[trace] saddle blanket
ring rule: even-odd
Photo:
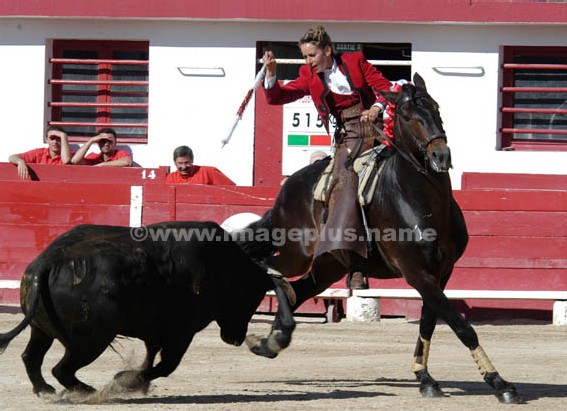
[[[371,203],[378,179],[380,173],[383,166],[384,162],[380,161],[382,151],[387,147],[382,144],[364,152],[356,158],[353,164],[353,169],[358,175],[359,180],[358,191],[358,199],[361,205],[365,206]],[[326,202],[328,199],[331,181],[332,171],[334,164],[334,157],[330,162],[323,172],[316,185],[314,192],[314,199],[320,201]]]

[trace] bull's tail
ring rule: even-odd
[[[35,314],[36,309],[38,305],[40,292],[39,288],[40,280],[40,274],[36,270],[29,280],[30,283],[27,290],[30,300],[24,318],[15,328],[8,332],[0,335],[0,354],[2,354],[12,340],[24,330],[31,322]],[[24,290],[20,291],[24,293]]]
[[[272,217],[272,209],[270,209],[257,221],[252,223],[243,229],[234,231],[231,235],[244,251],[254,259],[258,261],[263,261],[274,254],[277,250],[273,236]]]

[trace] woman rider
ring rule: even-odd
[[[334,138],[334,161],[330,192],[327,197],[328,203],[328,217],[320,235],[321,239],[315,252],[315,256],[338,249],[346,249],[367,258],[367,251],[364,228],[357,199],[358,177],[351,167],[356,156],[377,144],[378,133],[371,123],[377,123],[387,101],[379,94],[378,90],[390,91],[392,84],[359,52],[334,53],[331,38],[322,26],[308,30],[298,43],[306,63],[300,69],[298,78],[283,85],[276,81],[276,60],[272,51],[266,51],[263,58],[266,69],[266,78],[264,82],[265,96],[269,104],[280,105],[292,102],[306,95],[311,95],[316,108],[327,130],[329,130],[329,116],[333,115],[337,122]],[[345,235],[347,229],[357,231],[357,241],[348,241]]]

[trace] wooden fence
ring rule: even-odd
[[[0,162],[0,303],[13,304],[19,300],[18,283],[25,268],[54,238],[77,224],[144,225],[166,220],[209,220],[221,223],[232,215],[247,212],[260,215],[270,208],[280,187],[178,186],[164,184],[167,168],[148,169],[136,168],[126,169],[37,165],[33,166],[34,181],[19,181],[14,165]],[[448,285],[449,289],[472,290],[567,291],[567,176],[547,176],[464,174],[462,190],[455,191],[455,196],[465,215],[470,235],[469,246],[458,264]],[[457,301],[462,312],[470,318],[494,318],[509,314],[543,318],[551,318],[552,302],[537,300],[470,300]],[[384,299],[381,309],[382,315],[401,315],[416,319],[419,315],[420,302],[412,299]],[[402,280],[370,280],[371,288],[404,289],[409,288]],[[305,304],[300,313],[325,313],[325,306],[321,299]],[[259,310],[271,312],[274,308],[270,299],[266,299]],[[345,283],[342,279],[332,287],[345,290]]]

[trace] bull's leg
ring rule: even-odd
[[[160,362],[153,367],[143,371],[141,374],[144,380],[148,382],[157,378],[165,377],[172,373],[177,367],[188,348],[193,338],[193,335],[189,336],[180,336],[179,334],[170,336],[167,340],[169,342],[162,347],[160,357]]]
[[[96,392],[96,389],[84,383],[77,378],[75,374],[79,369],[91,363],[102,354],[111,342],[112,338],[103,339],[96,341],[88,341],[74,342],[74,347],[82,347],[79,349],[67,347],[63,357],[56,366],[52,369],[52,373],[63,386],[70,391],[74,391],[88,393]]]
[[[443,293],[441,289],[437,286],[431,286],[418,289],[425,302],[435,309],[439,317],[445,321],[465,346],[469,348],[474,359],[485,382],[493,388],[496,396],[500,402],[507,403],[522,403],[523,399],[517,392],[515,386],[502,378],[492,364],[479,343],[478,337],[472,326],[459,314]]]
[[[134,391],[140,391],[144,394],[147,394],[150,385],[150,381],[145,379],[142,375],[142,372],[150,370],[153,366],[153,364],[157,355],[161,349],[161,346],[145,341],[146,350],[147,350],[145,359],[139,371],[128,370],[117,373],[114,378],[117,383],[124,388]]]
[[[434,309],[424,302],[422,309],[420,323],[419,335],[415,349],[412,364],[412,370],[420,383],[420,393],[425,397],[441,397],[445,395],[440,388],[438,383],[429,373],[427,364],[429,355],[431,340],[437,321],[437,316]]]
[[[141,367],[142,370],[146,370],[152,367],[156,357],[161,348],[162,347],[145,341],[145,346],[147,351],[146,356],[144,362]]]
[[[31,337],[22,355],[22,359],[25,365],[26,371],[33,385],[33,392],[38,395],[43,393],[52,394],[56,392],[55,388],[48,384],[43,377],[41,372],[41,368],[45,355],[53,343],[53,338],[49,337],[43,331],[33,326],[31,328]]]
[[[165,339],[169,341],[178,341],[164,345],[161,349],[161,360],[156,366],[152,367],[151,364],[160,350],[158,346],[146,343],[148,355],[141,371],[123,371],[115,375],[114,379],[121,387],[134,391],[140,391],[147,393],[151,381],[160,377],[166,377],[176,369],[194,336],[184,337],[177,335]]]

